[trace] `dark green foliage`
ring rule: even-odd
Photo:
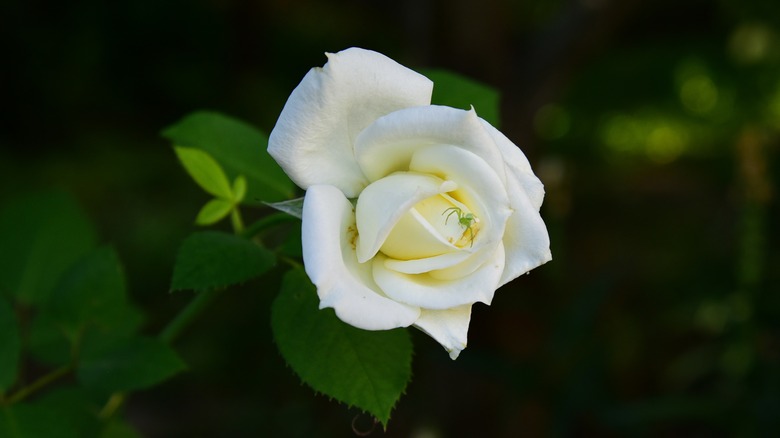
[[[4,211],[0,219],[3,226],[3,242],[10,244],[6,248],[22,255],[15,260],[4,251],[3,284],[15,293],[0,297],[0,437],[38,438],[59,437],[112,436],[111,424],[128,433],[133,432],[113,419],[102,426],[97,414],[109,393],[144,388],[161,382],[184,368],[184,364],[172,350],[160,341],[136,336],[144,317],[127,299],[123,269],[116,251],[110,247],[94,248],[94,232],[81,211],[69,197],[55,192],[22,197]],[[72,375],[75,368],[81,383],[93,393],[103,393],[96,399],[81,387],[49,388]],[[37,363],[35,372],[18,372],[19,364]],[[51,390],[36,398],[42,388]]]
[[[179,251],[174,268],[171,290],[193,289],[199,291],[241,283],[261,275],[274,265],[275,259],[270,251],[246,239],[226,233],[210,231],[204,231],[193,234],[184,241]]]
[[[161,382],[172,376],[185,368],[184,364],[175,352],[162,342],[152,338],[134,337],[116,343],[103,350],[85,357],[79,365],[77,372],[79,381],[88,388],[97,390],[105,393],[130,391],[146,388]]]
[[[10,406],[0,406],[0,436],[10,438],[79,438],[83,436],[79,430],[77,420],[58,409],[36,403],[23,403]]]
[[[104,401],[102,396],[81,386],[76,386],[74,382],[70,384],[65,384],[42,394],[33,401],[28,403],[39,409],[44,409],[56,414],[63,419],[67,419],[67,429],[77,431],[77,437],[85,437],[96,436],[100,430],[104,428],[98,414],[101,410]]]
[[[21,346],[17,322],[13,310],[3,297],[0,296],[0,392],[4,391],[15,381],[17,372]]]
[[[355,328],[340,321],[330,309],[318,310],[318,301],[315,289],[302,269],[291,269],[285,276],[280,293],[273,305],[271,321],[275,339],[281,354],[301,379],[315,390],[338,400],[366,411],[386,425],[394,406],[402,394],[411,376],[412,346],[406,329],[383,331],[367,331]]]
[[[70,196],[60,192],[46,192],[20,198],[5,205],[0,214],[0,240],[2,247],[0,254],[0,294],[16,296],[22,303],[37,304],[45,301],[61,274],[76,260],[95,246],[96,239],[94,230],[92,225]]]
[[[55,288],[47,307],[52,317],[64,331],[73,336],[83,331],[87,325],[110,326],[116,322],[118,313],[122,312],[123,307],[126,303],[124,278],[118,257],[113,249],[105,247],[92,252],[80,260],[69,269]]]
[[[45,363],[54,364],[68,362],[73,350],[90,351],[112,343],[133,333],[139,328],[143,318],[137,309],[127,301],[125,287],[125,282],[121,264],[115,251],[107,246],[91,252],[71,266],[62,276],[60,282],[55,286],[48,302],[42,304],[29,329],[28,347],[33,355]]]
[[[69,362],[71,358],[73,342],[76,340],[71,337],[69,338],[59,325],[54,317],[41,311],[35,315],[27,329],[27,335],[25,347],[30,355],[38,362],[51,366],[56,366]]]

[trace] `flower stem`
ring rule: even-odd
[[[125,399],[124,393],[116,392],[111,395],[104,406],[101,410],[99,414],[99,418],[103,420],[107,420],[111,418],[114,414],[121,406]]]
[[[279,255],[279,260],[280,260],[286,263],[291,267],[294,269],[302,269],[304,268],[303,264],[296,260],[292,258],[285,256]]]
[[[73,365],[69,364],[56,369],[38,379],[29,385],[21,388],[6,399],[4,404],[9,405],[16,403],[22,400],[53,382],[65,376],[73,370]]]
[[[170,345],[193,321],[202,312],[221,289],[213,289],[198,293],[194,299],[187,304],[166,326],[158,335],[158,339],[166,344]],[[116,392],[111,394],[100,412],[99,417],[104,420],[110,419],[117,410],[124,404],[125,398],[125,394],[121,392]]]
[[[171,344],[206,307],[221,289],[213,289],[200,292],[195,297],[162,331],[159,336],[160,340],[167,344]]]
[[[234,231],[234,233],[239,235],[243,232],[244,228],[243,220],[242,219],[238,205],[235,205],[231,212],[231,220]]]
[[[158,339],[166,344],[170,345],[192,322],[202,312],[221,289],[213,289],[198,293],[194,299],[187,304],[166,326],[158,335]],[[124,403],[126,399],[125,394],[121,392],[116,392],[111,394],[99,414],[100,418],[105,421],[109,420]]]
[[[266,216],[247,227],[241,234],[244,238],[251,238],[253,237],[262,231],[283,222],[300,221],[297,218],[286,213],[275,213]]]

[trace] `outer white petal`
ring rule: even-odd
[[[444,310],[431,310],[423,309],[419,318],[415,326],[433,338],[443,346],[449,353],[452,360],[456,359],[462,350],[466,348],[467,344],[467,334],[470,321],[471,311],[471,304]]]
[[[550,242],[547,229],[538,211],[538,207],[530,200],[518,179],[509,177],[508,182],[508,190],[512,207],[514,211],[508,220],[503,239],[506,252],[506,266],[499,285],[503,285],[515,278],[551,260]]]
[[[302,230],[303,257],[306,271],[311,280],[317,287],[317,292],[320,298],[320,308],[332,307],[341,320],[356,327],[368,330],[382,330],[408,326],[416,321],[420,313],[420,308],[396,302],[384,296],[372,279],[370,264],[358,264],[353,244],[355,224],[352,205],[336,187],[324,185],[314,185],[309,188],[304,199]]]
[[[534,208],[538,211],[542,203],[544,196],[544,188],[542,182],[535,176],[527,159],[521,150],[502,133],[486,121],[481,120],[483,125],[498,147],[502,155],[507,168],[507,178],[514,178],[522,189],[526,193]]]
[[[386,257],[380,253],[373,259],[373,273],[375,282],[389,298],[404,303],[426,309],[446,309],[476,302],[490,303],[498,286],[504,267],[504,250],[503,245],[499,244],[492,257],[472,273],[455,280],[443,280],[434,278],[427,274],[405,274],[387,268],[385,264]]]
[[[430,104],[433,83],[423,76],[376,52],[355,48],[351,48],[335,54],[327,54],[328,60],[324,67],[310,70],[288,99],[269,138],[268,151],[297,185],[305,189],[314,184],[329,184],[337,187],[349,197],[355,197],[368,182],[355,161],[353,150],[354,140],[361,131],[379,117],[403,108]]]
[[[362,263],[373,257],[380,248],[392,230],[393,226],[417,203],[429,197],[454,190],[458,186],[451,181],[444,181],[434,176],[410,173],[398,173],[374,182],[363,191],[358,199],[356,209],[356,222],[360,235],[357,242],[357,248],[358,260]],[[452,246],[444,240],[438,244],[445,250]]]
[[[502,155],[495,145],[493,140],[474,111],[466,111],[449,107],[432,105],[400,110],[378,119],[358,136],[355,146],[355,155],[364,174],[372,181],[396,171],[407,170],[412,154],[421,148],[430,145],[455,145],[476,155],[491,166],[503,184],[505,168]]]
[[[482,124],[494,140],[504,158],[507,168],[507,188],[513,213],[509,218],[503,240],[506,251],[506,267],[500,283],[502,285],[552,259],[548,232],[539,212],[544,196],[544,187],[540,180],[535,176],[527,159],[520,149],[503,134],[483,119]]]

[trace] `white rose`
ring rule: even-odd
[[[472,305],[478,301],[489,305],[497,288],[551,259],[548,232],[538,212],[544,196],[543,185],[533,173],[524,154],[500,132],[471,111],[431,105],[432,81],[376,52],[353,48],[328,56],[326,66],[310,70],[290,96],[270,136],[268,150],[295,183],[306,190],[302,222],[303,255],[306,272],[316,286],[322,308],[332,307],[342,321],[365,330],[382,330],[413,325],[439,341],[454,360],[466,346]]]

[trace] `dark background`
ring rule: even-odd
[[[768,436],[780,429],[780,264],[777,193],[780,116],[780,3],[770,1],[508,0],[477,2],[462,0],[342,1],[88,1],[55,2],[10,0],[0,3],[0,103],[0,201],[20,192],[57,186],[73,193],[97,224],[102,240],[116,246],[124,263],[133,300],[148,311],[147,332],[156,333],[190,297],[187,293],[168,294],[171,268],[179,242],[194,229],[193,218],[207,197],[186,176],[159,131],[194,109],[212,109],[243,119],[269,133],[288,95],[309,68],[325,63],[323,52],[358,46],[377,50],[412,68],[446,68],[496,87],[502,93],[502,130],[525,151],[548,191],[542,213],[550,230],[554,260],[499,290],[491,307],[475,305],[468,349],[453,363],[436,343],[415,331],[414,377],[386,429],[387,436]],[[371,420],[302,386],[278,354],[269,331],[269,307],[278,287],[278,272],[224,294],[176,345],[191,369],[160,387],[132,395],[125,415],[143,436],[350,436],[354,417],[359,430],[370,429]]]

